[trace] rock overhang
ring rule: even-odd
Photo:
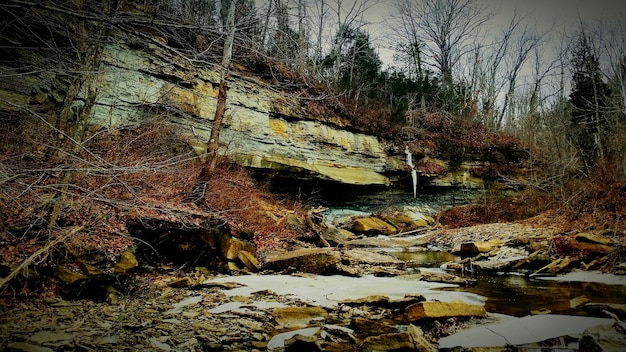
[[[334,118],[315,116],[303,106],[303,102],[298,98],[276,90],[270,86],[257,80],[234,76],[229,82],[226,113],[223,130],[220,137],[221,153],[236,163],[249,167],[304,174],[311,177],[355,185],[391,185],[388,174],[402,171],[402,162],[386,154],[381,143],[376,136],[348,130],[333,124]],[[153,45],[148,51],[130,48],[121,43],[105,47],[99,77],[99,93],[91,117],[92,123],[112,128],[150,118],[150,107],[159,107],[169,111],[165,121],[176,129],[199,154],[205,151],[205,143],[209,138],[216,105],[218,76],[214,72],[215,68],[186,67],[184,62],[176,61],[176,65],[171,64],[169,55]],[[186,85],[180,82],[193,82]]]

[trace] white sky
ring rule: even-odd
[[[540,31],[549,33],[554,28],[563,33],[563,28],[569,28],[573,33],[579,22],[579,18],[592,22],[601,18],[620,17],[626,21],[626,0],[475,0],[486,5],[490,11],[495,13],[493,25],[507,26],[516,8],[522,13],[529,14],[527,18],[532,26],[536,25]],[[365,20],[371,24],[366,27],[373,45],[378,50],[381,60],[386,64],[391,63],[395,44],[390,33],[389,25],[383,20],[392,13],[395,0],[327,0],[329,5],[332,9],[328,15],[333,17],[337,2],[342,1],[344,9],[348,9],[353,1],[375,4],[367,11]],[[335,19],[331,18],[325,30],[325,41],[331,41],[337,28],[332,23]],[[308,16],[315,16],[314,9],[320,0],[305,0]],[[256,0],[257,8],[264,12],[269,0]],[[282,0],[290,6],[292,11],[296,11],[297,5],[297,0]],[[309,28],[314,41],[317,28]],[[499,33],[498,29],[494,28],[494,33]],[[415,1],[433,1],[431,0],[411,0]]]
[[[528,20],[542,30],[548,31],[555,26],[559,28],[575,28],[579,22],[579,18],[593,22],[602,18],[620,17],[626,20],[626,0],[478,0],[486,5],[489,9],[495,13],[494,24],[508,25],[511,18],[516,8],[523,13],[528,13]],[[369,29],[372,40],[378,48],[381,59],[385,62],[389,62],[394,51],[385,47],[390,45],[385,43],[385,38],[391,37],[385,31],[384,18],[392,12],[394,0],[383,0],[370,10],[367,18],[374,24]],[[417,1],[430,1],[428,0],[413,0]]]

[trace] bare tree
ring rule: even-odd
[[[320,61],[322,57],[323,47],[323,41],[324,29],[326,24],[326,20],[328,15],[329,8],[327,0],[321,0],[317,1],[314,1],[315,11],[317,18],[317,23],[313,23],[317,30],[315,48],[315,60]]]
[[[207,152],[208,158],[200,176],[202,181],[207,181],[214,172],[216,167],[218,158],[219,140],[226,108],[226,102],[228,86],[227,80],[232,57],[232,50],[235,32],[235,0],[225,0],[221,3],[228,5],[225,26],[227,31],[223,49],[222,61],[219,68],[220,74],[220,78],[216,110],[210,138],[207,144]]]
[[[340,60],[341,55],[349,38],[349,30],[356,30],[360,29],[368,23],[364,19],[364,13],[378,2],[375,0],[364,0],[356,1],[334,0],[334,6],[329,6],[336,17],[336,25],[337,31],[332,46],[334,62],[332,77],[335,81],[339,79],[341,61]]]
[[[396,0],[394,4],[393,27],[401,39],[403,38],[413,44],[424,43],[424,54],[428,63],[434,66],[444,80],[451,80],[454,68],[463,56],[471,52],[474,48],[473,44],[477,38],[481,36],[482,26],[494,16],[488,11],[486,6],[479,3],[475,0],[438,0],[428,1]]]
[[[614,90],[619,99],[619,109],[623,115],[626,115],[626,20],[620,19],[608,23],[604,30],[602,45],[603,52],[606,57],[608,68],[606,75],[612,84]]]
[[[503,104],[495,124],[495,129],[500,129],[502,128],[505,115],[509,110],[509,105],[514,98],[518,77],[531,52],[540,45],[543,38],[543,36],[526,26],[521,32],[514,44],[513,50],[507,58],[506,84],[508,85],[507,93],[506,91]]]
[[[504,75],[501,73],[505,70],[503,66],[512,44],[513,36],[524,18],[517,12],[515,12],[507,28],[502,30],[499,36],[495,37],[493,42],[476,49],[477,50],[482,49],[480,54],[475,54],[477,63],[478,89],[482,105],[482,115],[485,125],[493,128],[496,124],[496,107],[497,99],[505,85]]]

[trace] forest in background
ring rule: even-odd
[[[474,0],[443,0],[425,3],[401,0],[387,2],[392,11],[384,24],[392,28],[395,51],[393,63],[385,67],[371,41],[366,13],[380,1],[331,1],[279,0],[269,1],[235,0],[232,61],[246,65],[275,83],[276,89],[295,91],[316,88],[315,99],[338,101],[350,117],[354,126],[386,138],[393,138],[403,133],[418,134],[429,128],[428,113],[435,113],[462,119],[464,123],[513,134],[529,145],[538,159],[549,160],[549,173],[587,177],[600,172],[620,182],[626,173],[624,130],[626,107],[626,25],[623,19],[602,19],[591,24],[582,20],[574,31],[563,28],[553,28],[548,32],[528,23],[528,14],[516,11],[507,25],[497,27],[493,25],[494,14],[484,3]],[[201,0],[190,1],[161,0],[148,2],[85,3],[80,11],[94,17],[111,18],[111,24],[124,26],[134,22],[133,13],[153,19],[145,28],[164,40],[166,44],[199,61],[221,62],[222,44],[229,29],[226,22],[229,1]]]
[[[535,181],[537,189],[559,194],[564,202],[574,195],[566,189],[570,180],[601,177],[600,184],[622,183],[626,174],[626,145],[624,141],[626,102],[626,24],[621,20],[587,23],[581,20],[578,31],[545,33],[527,25],[524,13],[515,13],[510,23],[496,32],[489,26],[494,15],[480,2],[473,0],[445,0],[423,3],[398,0],[389,3],[397,41],[394,65],[385,68],[371,42],[364,15],[377,1],[335,1],[275,0],[260,4],[251,0],[235,0],[234,9],[232,59],[270,81],[279,89],[340,106],[353,126],[382,137],[413,142],[443,126],[451,126],[446,133],[464,141],[456,149],[479,143],[473,134],[458,136],[465,131],[482,128],[496,132],[504,131],[521,139],[531,150],[530,167],[541,161]],[[99,47],[107,42],[108,31],[117,28],[149,40],[149,35],[200,65],[215,65],[222,62],[223,44],[228,30],[226,22],[229,1],[205,0],[112,1],[32,2],[13,0],[2,5],[4,24],[0,37],[7,66],[12,68],[3,72],[5,85],[19,90],[19,78],[48,69],[54,70],[67,81],[68,95],[57,99],[62,106],[57,122],[69,120],[70,106],[79,88],[85,89],[96,66]],[[22,66],[36,49],[46,51],[47,59],[38,61],[39,67]],[[559,48],[546,45],[550,36],[559,36]]]

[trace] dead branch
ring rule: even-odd
[[[27,258],[15,269],[8,275],[0,280],[0,290],[5,285],[17,275],[26,267],[32,263],[33,261],[56,245],[64,241],[69,237],[84,229],[84,226],[77,226],[68,230],[67,233],[58,237],[54,240],[50,242]]]

